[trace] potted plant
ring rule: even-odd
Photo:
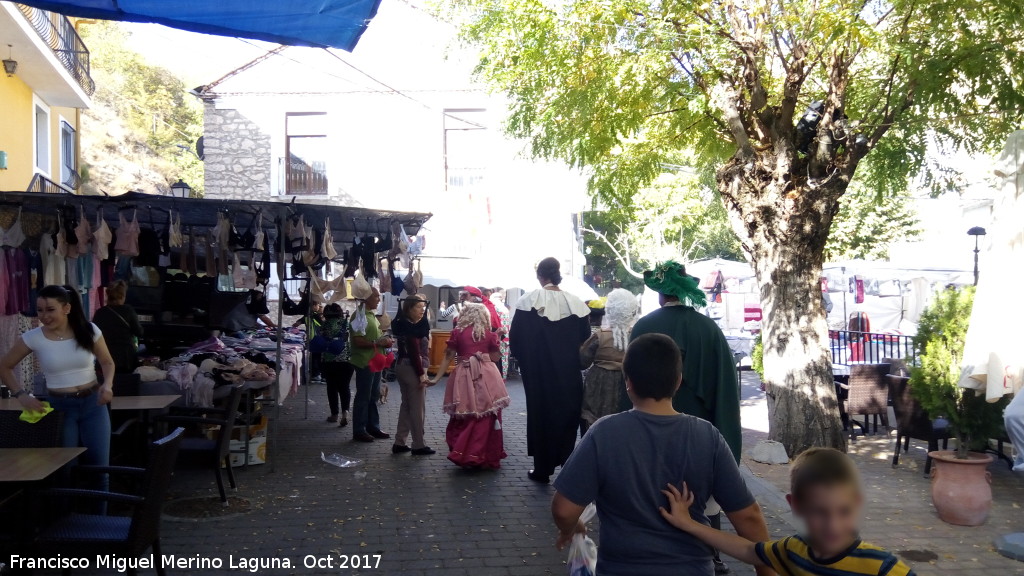
[[[984,449],[989,439],[1000,434],[1005,400],[989,404],[984,396],[959,386],[964,346],[974,298],[974,288],[959,289],[949,288],[936,295],[935,300],[922,315],[914,344],[918,352],[917,362],[911,371],[910,385],[912,394],[931,418],[946,418],[957,443],[956,451],[936,451],[929,454],[935,462],[932,473],[932,500],[941,520],[952,524],[974,526],[984,523],[991,507],[992,496],[987,467],[993,456],[972,450]]]

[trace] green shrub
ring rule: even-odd
[[[914,344],[918,352],[917,364],[911,369],[911,392],[931,418],[945,417],[949,422],[953,433],[958,439],[957,458],[966,458],[969,449],[983,446],[989,438],[999,435],[1002,429],[1002,416],[1007,399],[994,403],[987,402],[984,395],[979,395],[973,390],[959,387],[964,346],[975,292],[973,287],[964,289],[947,289],[936,295],[935,300],[922,315]]]

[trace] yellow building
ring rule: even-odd
[[[79,134],[81,110],[88,107],[95,87],[90,75],[89,51],[77,33],[74,22],[63,15],[0,0],[0,56],[4,61],[4,68],[0,70],[0,192],[58,192],[77,191],[81,183]]]

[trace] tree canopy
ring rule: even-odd
[[[444,0],[445,13],[481,51],[479,74],[491,87],[510,96],[509,132],[531,140],[536,156],[561,159],[590,171],[592,191],[605,203],[623,204],[663,172],[662,164],[682,149],[690,153],[696,166],[716,171],[738,149],[771,147],[773,134],[767,125],[779,117],[792,129],[808,105],[823,101],[826,115],[839,109],[845,120],[831,129],[861,135],[833,159],[805,153],[798,163],[803,172],[821,170],[823,176],[840,164],[856,163],[870,150],[860,174],[864,187],[886,197],[905,191],[909,176],[923,171],[928,184],[940,187],[946,182],[943,166],[927,162],[929,146],[957,146],[973,151],[989,150],[1017,125],[1024,100],[1022,81],[1024,4],[1014,0],[714,0],[668,3],[646,0],[562,0]]]

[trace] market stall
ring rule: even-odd
[[[304,203],[186,199],[135,193],[115,197],[7,192],[0,194],[0,257],[0,342],[10,343],[35,325],[35,291],[50,283],[70,286],[81,295],[88,317],[105,304],[103,287],[118,279],[129,283],[128,304],[134,307],[143,323],[148,358],[136,373],[150,388],[171,387],[195,405],[208,405],[216,388],[238,381],[262,390],[266,399],[278,405],[300,385],[305,368],[306,338],[303,330],[282,327],[284,317],[309,314],[311,300],[324,302],[347,298],[347,279],[358,274],[379,285],[392,272],[389,263],[404,258],[412,269],[416,266],[408,249],[410,241],[430,215]],[[26,361],[16,375],[22,384],[36,384],[37,369]]]

